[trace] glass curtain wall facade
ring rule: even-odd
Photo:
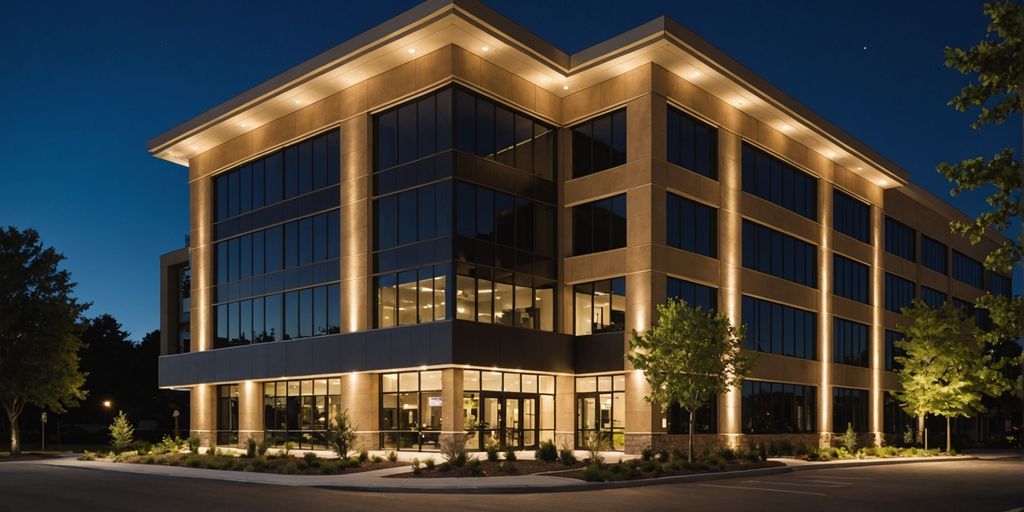
[[[265,436],[272,446],[283,446],[288,442],[295,443],[298,449],[330,449],[324,437],[329,424],[341,412],[341,378],[330,378],[267,382],[263,383],[264,432]]]
[[[442,402],[442,371],[437,370],[417,372],[387,373],[380,375],[380,413],[381,447],[385,449],[439,451],[440,445]]]
[[[467,438],[467,449],[482,450],[490,446],[517,449],[530,449],[545,441],[554,440],[555,430],[555,377],[550,375],[493,371],[463,370],[463,423]]]
[[[389,327],[456,319],[553,332],[557,275],[554,183],[555,173],[555,133],[552,127],[504,105],[459,86],[450,86],[374,115],[375,160],[373,185],[374,253],[373,259],[374,327]],[[510,190],[501,188],[507,183],[518,183]]]

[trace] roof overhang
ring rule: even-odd
[[[422,55],[452,44],[476,54],[558,96],[562,97],[649,63],[655,63],[855,173],[886,189],[906,184],[908,173],[671,19],[662,17],[570,56],[475,0],[430,0],[306,62],[149,141],[148,150],[157,157],[186,166],[190,158],[256,128]]]

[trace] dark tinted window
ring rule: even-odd
[[[869,270],[868,266],[834,253],[834,266],[833,270],[834,282],[834,293],[839,296],[867,304],[869,303]]]
[[[717,209],[668,193],[666,203],[667,220],[666,224],[667,228],[666,241],[669,246],[715,258],[717,254],[718,237],[717,232]]]
[[[903,355],[903,351],[896,346],[895,343],[904,337],[898,331],[885,330],[885,348],[884,361],[885,369],[889,371],[899,369],[903,366],[897,362],[895,358]]]
[[[744,347],[752,350],[808,359],[816,359],[816,313],[748,296],[742,296],[742,321],[748,327],[744,341]]]
[[[1006,276],[991,271],[987,271],[988,281],[988,286],[987,290],[994,295],[1000,295],[1008,297],[1012,296],[1012,279]]]
[[[572,169],[574,178],[585,176],[606,169],[624,164],[626,160],[626,109],[621,109],[614,112],[597,117],[575,126],[572,130]]]
[[[899,312],[902,308],[910,306],[915,296],[915,283],[892,274],[887,273],[885,276],[885,306],[888,311]]]
[[[593,202],[575,206],[572,211],[573,217],[573,255],[580,255],[620,248],[626,246],[626,194],[619,195]]]
[[[885,219],[885,247],[887,251],[910,261],[916,261],[915,230],[904,224],[888,216]]]
[[[945,245],[929,237],[921,235],[921,262],[923,266],[940,273],[944,275],[948,274],[948,247]]]
[[[801,171],[764,151],[744,142],[742,149],[742,173],[743,191],[755,195],[813,220],[817,220],[817,178]]]
[[[667,110],[667,161],[712,179],[717,179],[717,129],[688,115],[670,105]]]
[[[833,361],[836,363],[867,367],[869,359],[868,350],[869,329],[867,325],[836,317],[833,320]]]
[[[684,280],[668,277],[667,280],[667,297],[679,299],[685,301],[689,307],[700,307],[706,311],[713,311],[717,310],[717,289]]]
[[[816,274],[817,269],[816,246],[753,222],[744,219],[743,224],[743,263],[744,267],[766,273],[810,287],[817,287]]]
[[[954,250],[953,253],[953,278],[957,280],[980,289],[984,289],[984,269],[982,263],[959,252]]]
[[[745,434],[785,434],[797,432],[816,432],[816,387],[772,382],[744,380],[742,386],[742,429]]]
[[[834,229],[851,237],[866,243],[871,243],[871,211],[869,205],[839,190],[834,189],[834,216],[833,221]]]
[[[947,300],[947,294],[943,292],[925,286],[921,286],[920,295],[923,302],[933,308],[940,308]]]
[[[868,414],[869,406],[867,390],[838,387],[833,387],[833,432],[844,432],[851,426],[855,432],[868,432]]]

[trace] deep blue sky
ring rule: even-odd
[[[0,5],[0,173],[0,224],[35,228],[68,258],[66,265],[78,282],[78,297],[95,304],[88,314],[112,313],[136,339],[158,326],[158,255],[181,246],[187,230],[186,169],[147,156],[146,140],[413,6],[416,2],[335,2],[206,1],[147,2],[6,2]],[[906,169],[913,179],[937,195],[948,198],[948,183],[933,170],[938,162],[994,153],[1005,146],[1020,145],[1020,126],[970,130],[972,116],[955,112],[944,104],[965,83],[963,77],[943,66],[943,46],[969,47],[982,38],[987,21],[977,1],[890,2],[652,1],[593,0],[588,2],[491,0],[490,6],[564,50],[573,53],[664,14],[670,16]],[[985,205],[978,198],[954,200],[957,206],[973,215]]]

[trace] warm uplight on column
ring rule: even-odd
[[[830,377],[832,344],[831,315],[832,255],[831,249],[832,205],[832,193],[831,186],[822,179],[819,188],[820,203],[819,208],[820,227],[819,278],[819,341],[821,372],[818,397],[819,407],[819,433],[830,436],[832,429],[830,425],[831,407],[831,396]]]
[[[873,251],[872,258],[872,315],[873,319],[871,343],[871,359],[870,363],[871,381],[870,385],[871,421],[871,429],[875,434],[875,442],[877,446],[881,446],[883,427],[883,408],[884,398],[881,379],[883,374],[884,360],[883,280],[882,227],[884,221],[882,204],[884,195],[884,191],[878,191],[879,205],[871,209]]]
[[[738,137],[730,132],[722,132],[719,137],[720,189],[721,211],[721,234],[719,251],[721,263],[721,310],[735,327],[742,325],[741,308],[741,291],[742,219],[740,215],[741,182],[740,167],[736,157],[740,152],[740,142]],[[733,387],[728,389],[720,403],[723,409],[724,424],[720,430],[730,447],[737,449],[741,430],[741,388]]]

